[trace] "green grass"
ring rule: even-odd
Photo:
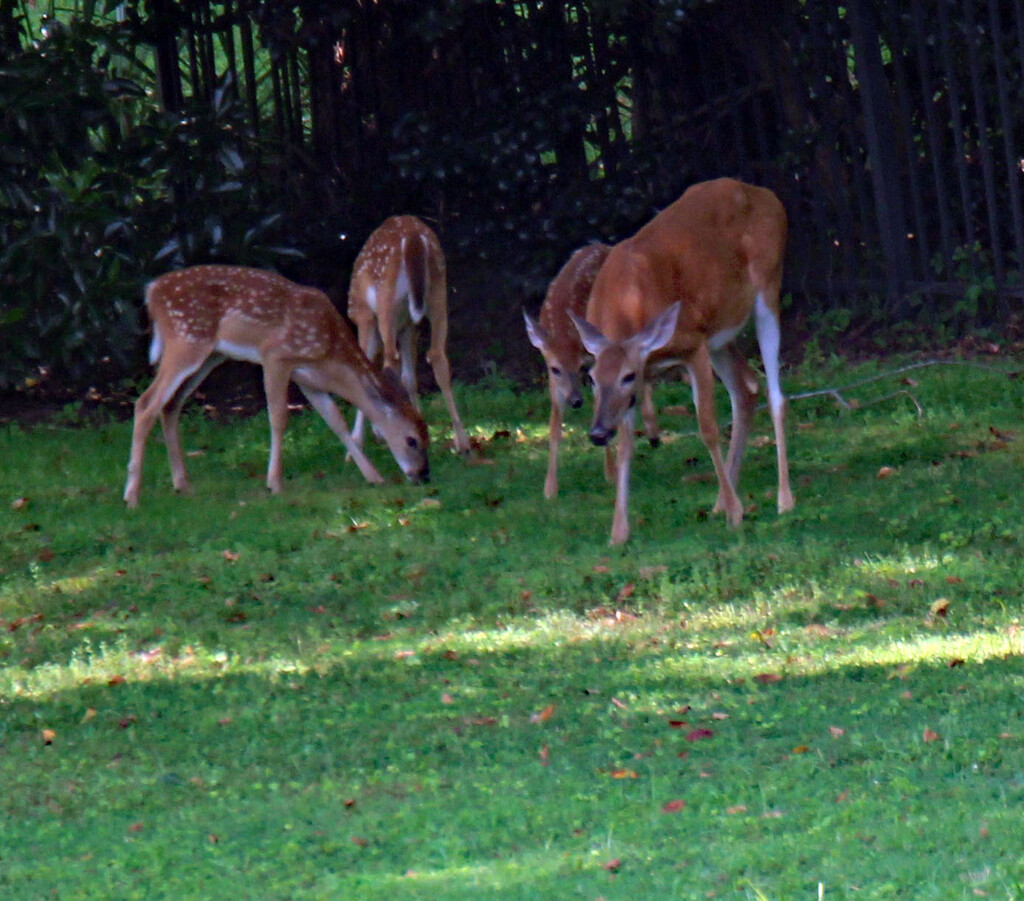
[[[1024,532],[1019,501],[1024,458],[1024,384],[989,370],[941,366],[914,371],[911,387],[888,378],[849,392],[862,406],[844,411],[826,396],[792,403],[788,433],[797,509],[783,518],[774,513],[775,455],[770,445],[750,447],[740,489],[749,513],[737,531],[709,512],[716,490],[691,417],[662,415],[668,438],[657,451],[639,444],[633,472],[631,542],[609,549],[612,495],[581,411],[570,418],[558,500],[544,502],[547,402],[543,393],[461,387],[458,400],[483,457],[472,465],[452,454],[439,397],[426,403],[436,440],[430,486],[407,486],[380,445],[369,448],[389,484],[368,488],[315,413],[294,416],[285,442],[286,493],[270,498],[263,487],[267,433],[265,418],[216,424],[193,412],[183,425],[195,495],[173,495],[162,446],[151,439],[140,509],[126,512],[120,500],[131,426],[62,424],[0,431],[0,895],[3,899],[361,899],[1024,898],[1021,834],[1024,797]],[[791,373],[789,392],[856,381],[889,364]],[[687,402],[680,384],[658,389],[662,406]],[[754,438],[771,434],[761,411]]]

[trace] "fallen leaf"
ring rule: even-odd
[[[687,805],[684,799],[675,799],[667,802],[661,809],[663,813],[672,813],[680,811]]]
[[[441,694],[441,702],[444,704],[449,705],[454,703],[454,699],[451,694],[446,692]]]
[[[769,673],[761,673],[753,677],[754,681],[760,684],[765,685],[778,682],[782,679],[781,675],[774,673]]]
[[[689,724],[683,720],[677,720],[671,719],[667,721],[671,728],[675,728],[677,729],[686,727]]]
[[[737,805],[731,806],[726,809],[726,813],[731,815],[735,815],[739,814],[746,813],[748,809],[746,805],[741,804]]]
[[[42,740],[45,745],[50,745],[56,740],[56,731],[48,728],[41,729],[41,736]]]
[[[846,802],[849,798],[850,793],[848,789],[844,789],[834,800],[834,803],[841,803]]]
[[[620,869],[621,865],[621,859],[613,859],[608,861],[601,865],[603,869],[607,870],[611,872],[616,872]]]
[[[128,827],[129,831],[134,833],[138,833],[143,831],[144,827],[143,823],[137,822],[132,824]]]
[[[218,719],[218,725],[223,726],[229,725],[232,721],[232,716],[225,716]]]
[[[792,749],[792,753],[797,754],[804,754],[809,752],[810,748],[805,745],[797,745]]]
[[[549,747],[545,744],[540,747],[539,756],[540,762],[542,766],[548,766],[550,762]]]
[[[712,730],[705,728],[698,728],[688,733],[685,737],[687,741],[696,741],[713,737],[713,733]]]
[[[531,723],[543,723],[549,720],[555,711],[555,704],[550,704],[542,710],[531,715],[530,720]]]
[[[439,499],[429,497],[421,500],[418,505],[423,508],[428,508],[435,509],[439,508],[443,505]]]
[[[946,617],[948,612],[950,601],[945,598],[939,598],[930,605],[930,615],[938,617]]]
[[[593,571],[596,573],[610,573],[610,567],[604,564],[595,564],[593,567]]]
[[[613,779],[635,779],[639,778],[637,773],[634,770],[626,768],[618,768],[610,771],[610,774]]]
[[[965,662],[964,658],[954,657],[948,663],[948,668],[955,668],[964,666]]]
[[[720,721],[725,720],[730,718],[729,714],[722,712],[716,711],[712,713],[712,719]]]
[[[88,722],[96,716],[97,712],[95,708],[89,707],[86,711],[82,718],[81,723],[85,723]]]
[[[612,704],[618,708],[623,710],[628,709],[628,705],[616,698],[612,697],[610,700]]]
[[[940,738],[939,734],[931,729],[926,727],[923,732],[923,741],[927,743],[936,741]]]
[[[107,682],[108,686],[112,687],[120,685],[126,683],[126,678],[122,675],[116,674],[109,678]]]
[[[27,498],[23,497],[19,497],[11,503],[11,510],[21,510],[27,507],[29,502]]]
[[[353,835],[350,838],[351,843],[361,848],[367,847],[369,843],[368,840],[362,837]]]
[[[879,479],[885,479],[891,477],[896,473],[896,468],[889,466],[882,466],[878,471],[876,477]]]
[[[845,729],[841,727],[834,726],[830,726],[829,731],[833,738],[837,738],[842,737],[845,733]]]
[[[654,565],[642,567],[638,570],[638,576],[643,579],[650,579],[657,575],[665,573],[668,571],[667,565]]]
[[[229,562],[234,562],[238,560],[240,555],[238,552],[234,552],[229,550],[226,550],[221,553],[224,559]]]
[[[616,602],[619,603],[629,599],[635,593],[635,584],[632,582],[627,582],[618,593],[616,598]]]

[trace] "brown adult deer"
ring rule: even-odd
[[[293,380],[349,451],[364,477],[375,484],[384,480],[353,440],[330,394],[339,395],[365,412],[381,433],[406,476],[415,483],[429,479],[427,428],[396,375],[376,370],[362,352],[350,327],[322,291],[296,284],[274,273],[242,267],[214,265],[193,267],[162,275],[147,286],[146,303],[154,330],[150,359],[159,366],[153,383],[136,401],[131,452],[124,498],[130,508],[138,505],[146,440],[158,415],[161,419],[175,490],[189,490],[178,428],[181,409],[187,399],[214,367],[229,358],[261,364],[271,429],[267,486],[273,494],[281,491],[281,446],[288,413],[287,384]]]
[[[779,300],[787,227],[784,207],[771,191],[726,178],[694,185],[632,237],[614,247],[597,275],[584,319],[573,317],[585,347],[596,358],[591,373],[595,387],[595,413],[589,435],[594,444],[605,446],[618,430],[617,491],[610,543],[617,544],[629,538],[628,499],[635,401],[648,379],[667,368],[682,365],[689,371],[701,438],[710,453],[720,487],[714,511],[724,511],[731,526],[740,524],[744,510],[735,489],[747,440],[758,383],[751,369],[730,344],[753,312],[764,367],[777,451],[779,513],[792,509],[784,426],[785,402],[779,379]],[[714,373],[718,374],[730,393],[733,423],[727,459],[722,460],[713,399]]]
[[[417,327],[425,317],[430,325],[430,345],[426,356],[445,401],[453,424],[456,446],[460,453],[469,452],[469,441],[456,407],[451,385],[450,365],[446,353],[448,321],[446,264],[438,238],[430,228],[414,216],[403,215],[388,218],[370,235],[356,259],[350,283],[348,313],[357,329],[360,345],[371,362],[383,356],[383,367],[402,373],[401,378],[414,403],[418,405],[414,347]],[[362,411],[358,411],[353,429],[354,441],[361,446],[364,426]]]
[[[565,407],[578,408],[582,406],[581,385],[581,371],[586,353],[577,331],[570,318],[570,313],[580,316],[584,314],[594,280],[610,249],[606,244],[593,243],[575,251],[549,285],[537,320],[523,312],[528,338],[543,356],[548,370],[548,381],[551,404],[548,465],[544,488],[544,497],[553,498],[558,492],[557,469]]]

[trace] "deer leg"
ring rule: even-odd
[[[287,387],[291,374],[290,370],[279,362],[264,360],[263,366],[264,386],[266,395],[271,434],[269,458],[266,484],[271,493],[276,494],[281,492],[282,470],[282,444],[288,416],[287,397]]]
[[[329,394],[299,383],[300,388],[307,399],[347,449],[349,458],[353,460],[366,480],[373,484],[381,484],[384,480],[356,443],[349,431],[341,414]]]
[[[755,324],[757,337],[763,361],[767,386],[768,399],[774,430],[777,453],[778,479],[778,509],[780,513],[791,510],[795,503],[790,487],[785,428],[786,401],[781,388],[779,373],[780,329],[777,311],[767,303],[763,294],[759,294],[755,302]]]
[[[756,376],[739,353],[731,344],[711,352],[711,362],[714,370],[728,390],[732,408],[732,426],[726,464],[730,480],[734,488],[738,488],[740,471],[749,433],[750,424],[753,414],[757,389]],[[721,512],[717,505],[714,512]]]
[[[623,418],[618,428],[618,443],[616,465],[616,498],[610,544],[615,545],[625,542],[629,536],[628,506],[630,471],[634,448],[634,415],[631,409]]]
[[[184,405],[192,394],[205,379],[210,372],[224,361],[225,357],[218,354],[211,354],[202,364],[197,371],[192,374],[176,392],[172,400],[161,411],[161,421],[172,474],[172,480],[175,490],[186,493],[190,488],[182,450],[179,427],[180,415]]]
[[[381,338],[376,319],[372,314],[361,316],[356,321],[359,344],[371,363],[376,364],[376,360],[381,348]],[[353,442],[360,450],[363,445],[365,422],[365,415],[362,410],[357,408],[351,436]],[[355,459],[350,447],[345,459]]]
[[[431,320],[431,344],[427,354],[427,360],[433,370],[436,380],[445,402],[453,425],[457,450],[464,455],[470,452],[470,446],[468,438],[456,406],[451,383],[450,365],[445,350],[447,335],[447,317],[438,317],[440,321]]]
[[[688,365],[701,438],[710,453],[719,485],[719,491],[714,510],[725,510],[729,525],[737,526],[743,519],[743,509],[730,478],[721,454],[720,437],[715,415],[713,394],[714,377],[706,344],[696,352]]]
[[[655,406],[653,400],[653,386],[649,380],[645,380],[641,403],[641,410],[645,433],[651,447],[658,447],[660,443],[660,430],[657,420]]]
[[[146,441],[158,416],[166,405],[171,402],[182,383],[202,365],[208,353],[208,349],[202,348],[180,360],[169,348],[165,350],[153,382],[136,402],[134,412],[132,442],[127,478],[123,498],[129,508],[137,507],[139,498]]]
[[[414,350],[415,336],[414,328],[410,325],[399,331],[397,338],[401,371],[401,380],[415,407],[420,410]]]
[[[551,394],[551,411],[549,427],[549,456],[547,472],[544,488],[544,496],[549,499],[557,495],[558,491],[558,481],[557,476],[559,447],[562,436],[563,410],[556,396],[556,391],[552,387]]]

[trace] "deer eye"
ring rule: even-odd
[[[416,438],[412,436],[408,436],[406,440],[407,446],[412,449],[418,448],[419,444]]]
[[[556,366],[551,366],[550,371],[552,375],[557,376],[561,375],[562,370]]]
[[[622,384],[626,385],[631,384],[635,381],[636,376],[634,372],[630,372],[622,377]]]

